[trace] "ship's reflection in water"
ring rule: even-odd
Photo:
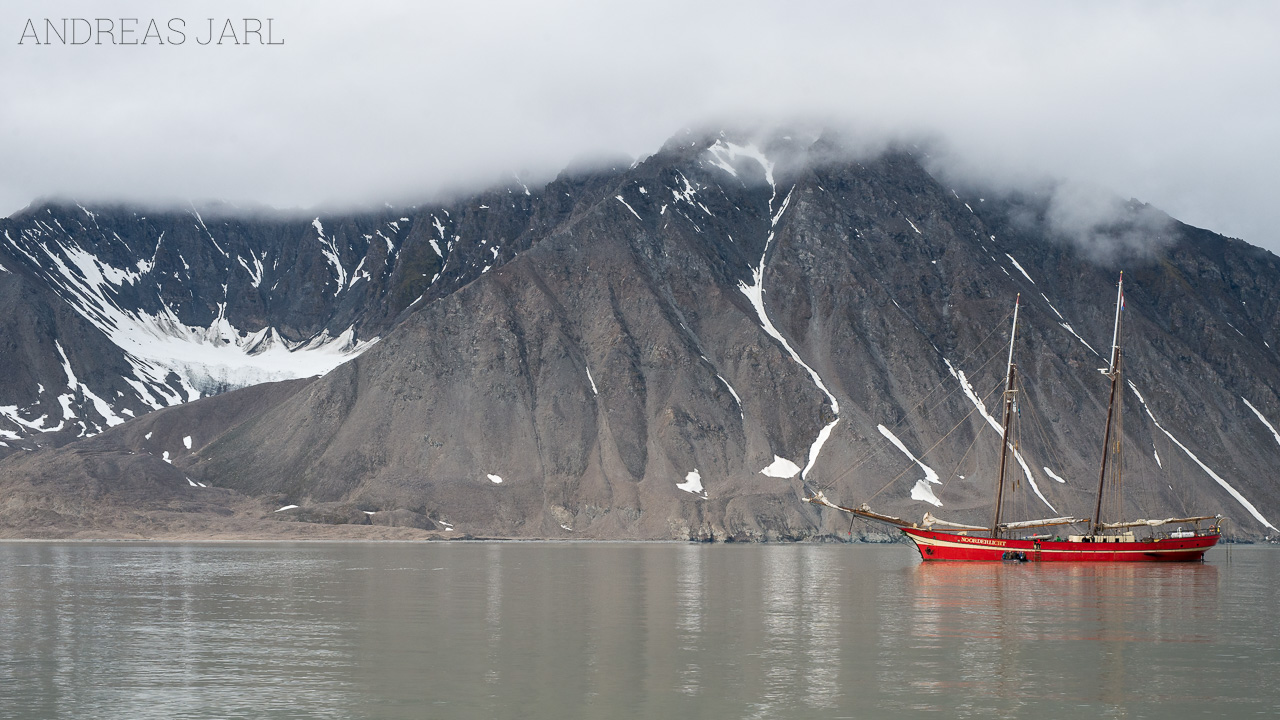
[[[960,690],[977,709],[1016,715],[1024,705],[1048,702],[1098,707],[1114,715],[1127,716],[1125,709],[1170,704],[1184,711],[1200,703],[1207,709],[1232,682],[1223,682],[1241,669],[1214,660],[1224,629],[1224,577],[1216,564],[1065,564],[925,563],[908,568],[900,579],[902,596],[910,599],[909,613],[900,626],[899,653],[888,654],[881,675],[887,685],[893,677],[904,678],[915,709],[956,710],[952,697]],[[1273,649],[1267,661],[1274,669],[1277,658]]]
[[[1274,550],[1214,550],[1207,565],[922,564],[906,546],[479,543],[426,544],[256,544],[211,546],[54,544],[0,545],[0,718],[73,717],[595,718],[1084,717],[1280,715],[1280,573]]]

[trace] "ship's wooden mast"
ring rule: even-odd
[[[993,521],[991,525],[991,537],[998,537],[1000,533],[1000,523],[1009,441],[1009,434],[1014,402],[1016,367],[1013,361],[1013,350],[1016,337],[1018,314],[1020,303],[1020,293],[1015,300],[1015,304],[1007,365],[1006,387],[1003,394],[1004,402],[1003,424],[1001,438],[1001,451],[995,498],[995,504]]]
[[[1092,533],[1096,535],[1102,530],[1101,519],[1101,509],[1105,485],[1110,439],[1113,423],[1114,411],[1121,374],[1121,353],[1119,343],[1123,305],[1123,272],[1121,272],[1118,290],[1113,333],[1113,341],[1110,363],[1107,373],[1111,380],[1111,386],[1107,417],[1104,432],[1104,439],[1096,504],[1091,529]]]

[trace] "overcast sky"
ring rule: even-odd
[[[1280,251],[1280,3],[775,2],[411,2],[78,2],[49,0],[0,3],[0,216],[43,196],[129,200],[220,199],[292,208],[338,203],[422,199],[446,189],[499,181],[513,171],[544,175],[585,154],[622,153],[643,158],[681,128],[726,122],[810,118],[876,135],[941,137],[970,171],[1005,183],[1039,175],[1092,183],[1155,205],[1182,220]],[[165,45],[114,46],[104,35],[85,45],[38,45],[22,34],[30,18],[43,42],[45,18],[140,18],[133,40],[141,40],[149,19],[157,19]],[[210,17],[222,19],[273,18],[275,46],[202,45]],[[166,26],[173,17],[185,20],[183,44]]]

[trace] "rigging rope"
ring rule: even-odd
[[[958,477],[958,470],[963,464],[969,453],[981,435],[981,432],[975,432],[973,438],[947,478],[943,480],[941,490],[945,490],[949,481],[953,477]]]
[[[1022,376],[1019,376],[1018,384],[1025,402],[1028,407],[1040,440],[1050,461],[1058,468],[1066,468],[1067,466],[1063,459],[1056,451],[1056,444],[1052,442],[1039,417],[1030,401],[1030,394],[1022,380]]]
[[[867,450],[839,475],[826,483],[816,486],[818,493],[830,489],[841,480],[860,467],[886,448],[887,437],[881,443],[877,443]],[[938,390],[947,385],[948,381],[944,380],[932,388],[919,399],[911,404],[898,422],[888,428],[891,432],[897,429],[911,417],[911,413],[916,411],[918,406],[922,405]],[[975,355],[980,348],[1002,327],[1003,323],[1012,317],[1012,312],[1008,312],[976,346],[958,362],[963,363]],[[954,388],[936,403],[926,409],[926,413],[933,411],[949,400],[956,393],[963,389],[962,385]],[[975,372],[975,376],[983,370],[996,357],[1003,353],[1003,348],[999,348],[984,361]],[[920,457],[925,456],[927,452]]]
[[[974,413],[978,411],[977,406],[968,412],[965,417],[943,436],[932,446],[922,453],[920,457],[922,458],[926,456],[960,427],[965,424]],[[867,499],[868,502],[873,499],[893,484],[910,470],[916,463],[913,462],[878,491]],[[984,405],[987,399],[997,390],[1000,390],[998,386],[981,399]],[[976,443],[977,433],[975,433],[975,441]],[[971,441],[970,448],[974,444]]]

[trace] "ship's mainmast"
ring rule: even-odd
[[[1124,302],[1123,289],[1123,272],[1121,272],[1118,288],[1113,335],[1113,340],[1110,364],[1106,374],[1111,380],[1111,386],[1107,417],[1104,432],[1104,439],[1096,504],[1091,527],[1092,534],[1097,535],[1101,530],[1101,509],[1105,484],[1110,440],[1117,397],[1117,389],[1120,385],[1121,371],[1121,354],[1119,339]]]

